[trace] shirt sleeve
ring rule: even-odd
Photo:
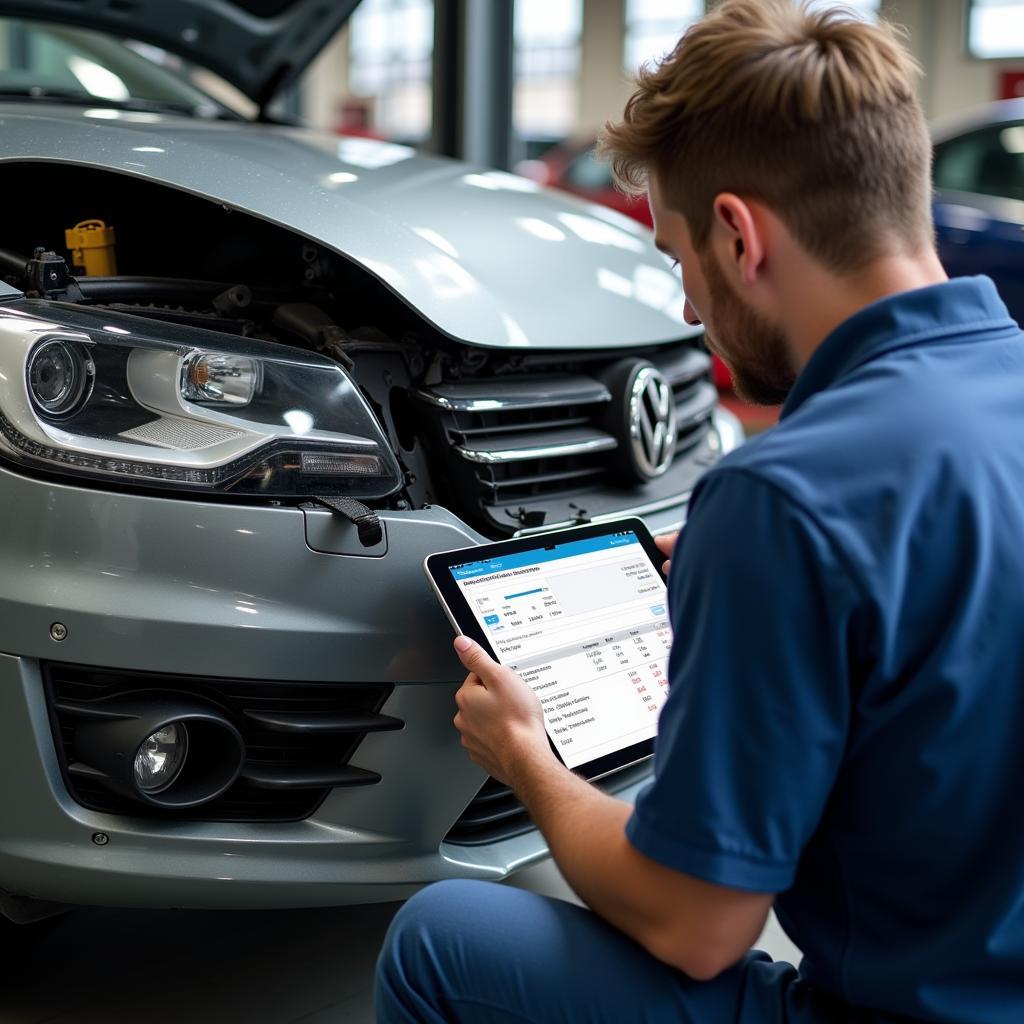
[[[669,694],[659,719],[654,781],[640,794],[626,832],[634,847],[658,862],[707,881],[747,891],[774,893],[790,888],[802,850],[817,826],[843,757],[851,706],[848,648],[856,596],[848,573],[820,528],[777,487],[746,470],[723,467],[707,476],[694,494],[689,518],[675,552],[668,585],[674,637],[669,663]]]

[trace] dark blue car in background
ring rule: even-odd
[[[935,220],[941,260],[950,276],[986,274],[994,280],[1011,314],[1024,324],[1024,98],[998,102],[979,110],[933,127],[934,150]]]

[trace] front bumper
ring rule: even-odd
[[[445,835],[484,782],[485,774],[467,759],[452,725],[453,697],[463,673],[450,647],[450,627],[423,578],[422,560],[430,553],[484,540],[444,508],[385,514],[386,543],[368,554],[355,542],[353,529],[321,511],[220,504],[96,491],[31,479],[0,469],[0,796],[0,889],[20,896],[77,904],[159,907],[284,907],[337,905],[404,898],[427,882],[450,877],[500,878],[547,855],[537,831],[477,847],[446,844]],[[352,762],[382,775],[377,786],[333,790],[310,818],[292,823],[167,822],[95,812],[73,802],[62,780],[39,665],[44,661],[234,679],[391,683],[396,687],[382,710],[406,723],[401,731],[367,735]],[[645,516],[654,532],[680,523],[683,501]],[[67,628],[66,640],[51,638],[54,622]],[[632,801],[638,783],[618,794]]]

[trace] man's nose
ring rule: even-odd
[[[703,323],[697,314],[689,299],[687,297],[684,307],[684,318],[687,324],[693,326],[697,326]]]

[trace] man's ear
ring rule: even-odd
[[[714,245],[726,274],[731,272],[742,284],[753,284],[763,268],[765,253],[764,225],[754,209],[744,200],[732,193],[721,193],[715,197],[713,205],[714,219],[713,231]]]

